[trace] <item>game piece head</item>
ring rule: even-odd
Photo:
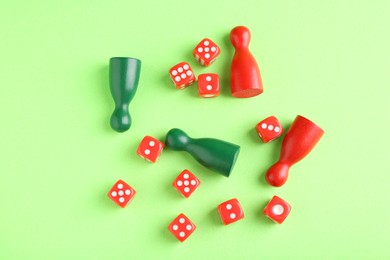
[[[123,106],[121,107],[120,107],[114,111],[111,117],[110,124],[112,128],[113,129],[118,132],[124,132],[128,130],[130,128],[131,124],[131,119],[130,115],[128,111],[128,107],[127,106]]]
[[[176,150],[180,151],[185,150],[185,148],[190,140],[190,137],[183,131],[179,129],[175,128],[169,131],[166,136],[166,140],[165,142],[166,146],[174,150]]]
[[[230,34],[230,39],[233,45],[236,49],[239,48],[248,48],[251,36],[250,32],[248,28],[243,26],[238,26],[234,28],[233,28]]]
[[[265,177],[268,183],[273,186],[278,187],[282,186],[287,180],[288,177],[289,165],[279,162],[277,162],[277,163],[270,167],[266,173],[266,175]]]

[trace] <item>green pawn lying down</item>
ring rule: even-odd
[[[229,176],[236,161],[240,150],[240,146],[217,139],[207,138],[197,138],[197,139],[189,137],[184,131],[174,128],[167,133],[166,140],[166,146],[177,151],[186,151],[192,155],[197,161],[206,167],[217,172],[218,172],[227,177]]]

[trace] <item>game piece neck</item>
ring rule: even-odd
[[[233,28],[230,34],[230,39],[235,49],[247,49],[249,45],[251,37],[251,35],[249,29],[243,26],[239,26],[234,28]]]

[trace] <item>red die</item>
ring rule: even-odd
[[[170,77],[171,79],[174,83],[176,88],[178,89],[182,89],[190,85],[195,82],[196,79],[192,69],[191,69],[190,65],[186,62],[182,62],[172,67],[169,71]]]
[[[272,220],[277,223],[282,224],[283,222],[289,214],[291,210],[291,206],[285,201],[277,196],[274,196],[265,208],[263,212],[264,214]]]
[[[196,228],[196,226],[192,223],[190,219],[185,216],[184,214],[180,214],[172,221],[168,227],[169,231],[179,240],[182,242],[188,238]]]
[[[210,65],[218,56],[220,53],[220,49],[214,42],[207,38],[205,38],[196,46],[193,52],[194,57],[199,61],[201,65],[206,66]]]
[[[237,221],[243,218],[244,218],[244,213],[239,202],[236,198],[227,201],[219,205],[218,208],[219,213],[224,224],[227,225]]]
[[[206,73],[204,74],[200,74],[198,77],[198,90],[199,96],[206,97],[215,97],[219,95],[220,91],[219,78],[218,74],[210,73]]]
[[[137,150],[137,154],[141,157],[149,161],[154,163],[157,159],[162,151],[164,146],[164,144],[158,140],[154,138],[149,136],[145,136],[141,142]]]
[[[284,133],[281,125],[277,118],[275,116],[271,116],[267,118],[266,118],[256,125],[256,129],[260,138],[261,138],[264,143],[266,143],[275,139]]]
[[[118,205],[123,208],[127,206],[131,201],[137,192],[130,186],[125,182],[122,180],[118,180],[111,189],[108,194],[108,197]]]
[[[196,190],[200,183],[199,179],[193,174],[189,171],[187,170],[183,170],[175,180],[172,185],[185,197],[187,198]]]

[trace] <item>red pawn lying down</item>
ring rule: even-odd
[[[324,131],[318,126],[306,118],[298,115],[283,139],[279,161],[269,168],[265,176],[267,181],[270,185],[278,187],[283,185],[287,180],[289,170],[291,166],[304,158],[314,147],[323,135]]]

